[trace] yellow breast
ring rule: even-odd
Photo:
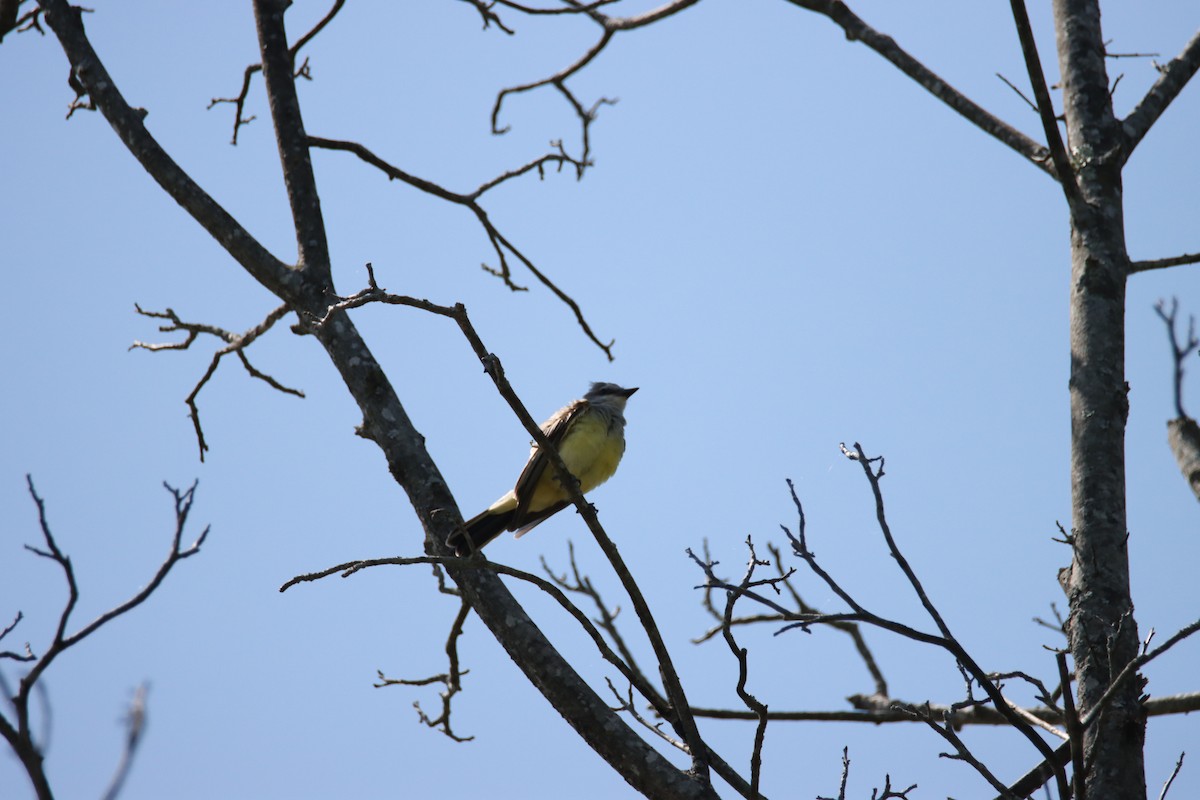
[[[570,472],[578,478],[582,492],[587,493],[609,479],[615,472],[625,450],[623,431],[618,429],[610,431],[608,421],[600,415],[584,415],[578,419],[563,438],[559,446],[559,451]],[[566,499],[567,495],[551,468],[547,468],[534,492],[529,505],[530,511],[538,511]]]

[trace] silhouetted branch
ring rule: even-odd
[[[183,492],[163,483],[174,499],[175,527],[169,553],[149,581],[131,597],[72,633],[68,633],[70,619],[80,595],[72,562],[59,546],[49,525],[45,502],[35,489],[31,476],[26,476],[28,491],[36,507],[43,543],[41,547],[25,545],[25,549],[56,564],[62,572],[67,585],[67,598],[57,624],[52,640],[41,655],[20,660],[34,662],[32,668],[20,679],[16,693],[6,689],[14,720],[0,712],[0,732],[24,767],[38,798],[48,800],[53,794],[43,767],[45,742],[34,739],[31,727],[30,701],[35,696],[42,697],[41,676],[58,657],[93,634],[110,621],[127,613],[145,601],[161,584],[175,564],[199,552],[209,532],[207,526],[189,547],[184,548],[182,538],[193,503],[196,483]],[[118,788],[128,769],[144,726],[144,692],[137,696],[131,710],[125,752],[113,784]]]
[[[1200,340],[1196,335],[1195,317],[1189,316],[1186,338],[1181,342],[1177,334],[1178,300],[1173,298],[1168,312],[1165,302],[1160,300],[1155,307],[1156,312],[1166,325],[1173,358],[1173,390],[1176,418],[1168,422],[1168,442],[1181,472],[1196,497],[1200,500],[1200,425],[1185,412],[1183,404],[1183,382],[1186,359],[1200,348]]]
[[[699,0],[672,0],[659,7],[638,15],[627,17],[610,17],[597,10],[604,4],[596,3],[588,4],[569,2],[568,6],[573,12],[585,14],[601,28],[601,36],[587,51],[572,63],[550,76],[523,84],[504,88],[497,95],[491,115],[491,125],[493,134],[504,134],[510,130],[510,126],[500,126],[499,118],[505,97],[531,91],[546,86],[553,86],[564,96],[580,121],[582,150],[579,161],[584,166],[590,166],[590,125],[594,122],[599,105],[616,103],[614,99],[600,98],[589,108],[585,108],[567,86],[567,80],[584,68],[605,49],[617,33],[642,27],[671,16],[695,4]],[[510,7],[516,7],[511,3],[506,3]]]
[[[863,636],[860,627],[853,621],[829,622],[829,626],[848,635],[854,643],[855,648],[875,683],[875,695],[887,698],[888,689],[886,680]],[[795,569],[785,568],[782,551],[772,543],[768,543],[767,547],[780,580],[776,586],[783,589],[791,598],[795,608],[789,610],[795,615],[823,616],[819,610],[805,602],[793,584],[792,577]],[[697,637],[692,639],[693,643],[699,644],[721,633],[725,623],[722,614],[711,603],[711,592],[717,586],[706,582],[702,604],[718,623]],[[729,625],[736,626],[764,623],[776,623],[795,620],[796,616],[788,617],[780,613],[737,616],[729,621]],[[712,563],[708,550],[708,543],[704,542],[704,562]],[[788,484],[794,495],[794,487],[789,479]]]
[[[359,143],[308,136],[308,143],[312,147],[349,152],[383,172],[390,179],[399,181],[447,201],[466,207],[474,214],[487,235],[499,261],[499,268],[493,268],[483,265],[485,270],[501,278],[509,288],[515,291],[524,291],[525,287],[515,284],[512,280],[508,254],[515,256],[539,281],[572,310],[579,325],[587,337],[600,348],[611,362],[613,341],[606,344],[599,340],[584,317],[579,304],[562,290],[495,227],[484,208],[477,202],[484,193],[506,181],[534,171],[543,176],[548,165],[556,165],[560,168],[569,165],[582,170],[582,163],[574,160],[563,151],[544,155],[482,184],[470,194],[453,192],[433,182],[406,172],[385,161]]]
[[[1086,205],[1076,179],[1060,130],[1041,64],[1024,0],[1010,0],[1012,12],[1033,93],[1054,167],[1071,211],[1082,210]]]
[[[874,29],[857,16],[841,0],[787,0],[790,4],[825,16],[842,28],[848,41],[860,41],[880,55],[917,83],[968,121],[1020,154],[1052,177],[1058,178],[1049,150],[982,108],[953,87],[899,46],[893,38]]]
[[[13,651],[0,651],[0,660],[5,659],[10,659],[21,662],[27,662],[32,661],[36,658],[33,654],[28,643],[25,643],[25,653],[17,653]],[[18,611],[12,623],[0,631],[0,642],[16,628],[23,618],[23,613]]]
[[[248,117],[242,116],[253,76],[262,70],[262,64],[258,63],[245,67],[242,86],[237,96],[230,98],[213,98],[208,106],[208,110],[219,104],[233,104],[235,108],[235,119],[231,141],[232,145],[236,146],[240,127],[248,124],[257,118],[255,114]],[[293,61],[301,48],[320,32],[336,16],[347,0],[336,0],[324,18],[288,49]],[[303,65],[304,77],[310,78],[307,67],[307,58]]]
[[[378,671],[379,683],[373,684],[377,688],[393,685],[424,686],[434,683],[442,683],[447,689],[440,694],[442,706],[441,714],[435,718],[429,717],[423,710],[418,702],[414,701],[413,705],[421,722],[428,727],[438,729],[449,738],[459,743],[473,740],[474,736],[459,736],[453,732],[450,722],[453,697],[462,690],[461,676],[467,674],[470,670],[460,670],[457,643],[463,631],[463,627],[471,609],[469,604],[463,600],[450,629],[445,648],[449,663],[448,672],[422,679],[395,679],[387,678],[382,671]]]
[[[1001,793],[1003,800],[1022,800],[1017,796],[1012,794],[1009,790],[970,750],[958,735],[955,729],[954,712],[947,712],[940,720],[932,715],[928,709],[920,706],[913,706],[906,709],[913,717],[923,722],[955,748],[953,753],[944,752],[939,754],[942,758],[962,761],[970,765],[990,784]],[[1064,794],[1060,800],[1068,800]]]
[[[1200,32],[1196,32],[1180,54],[1165,65],[1158,67],[1160,77],[1134,109],[1119,125],[1125,140],[1122,156],[1126,162],[1148,132],[1200,68]]]
[[[593,620],[596,625],[608,635],[626,663],[639,674],[645,675],[637,664],[633,654],[616,625],[616,620],[620,612],[619,606],[610,611],[608,607],[588,576],[581,573],[577,564],[573,542],[568,540],[569,563],[572,577],[569,581],[566,574],[558,575],[551,568],[543,556],[540,560],[544,571],[553,582],[565,591],[580,594],[590,599],[596,607],[599,617]],[[646,685],[652,685],[647,676]]]
[[[247,372],[253,377],[263,381],[278,391],[304,398],[304,393],[300,390],[284,386],[271,376],[261,372],[250,363],[245,353],[245,349],[291,311],[287,303],[270,312],[262,322],[239,335],[218,327],[202,323],[190,323],[182,321],[172,309],[168,308],[162,312],[147,311],[135,304],[136,313],[152,318],[168,320],[168,324],[159,327],[159,331],[165,333],[181,331],[187,334],[183,341],[153,344],[140,341],[133,342],[128,349],[144,349],[152,352],[189,349],[201,334],[213,335],[229,344],[215,351],[207,369],[185,400],[193,423],[198,442],[200,459],[203,463],[208,446],[201,426],[196,398],[215,373],[223,357],[235,352]]]
[[[757,721],[751,758],[751,792],[754,797],[758,796],[761,777],[761,760],[766,728],[769,720],[767,706],[747,691],[746,686],[748,675],[748,650],[738,645],[733,634],[730,622],[733,617],[733,610],[739,595],[734,591],[727,592],[723,629],[723,637],[734,656],[738,666],[738,677],[735,689],[739,697],[749,710],[755,714]],[[749,556],[746,572],[738,586],[743,591],[755,584],[753,577],[756,567],[769,563],[757,558],[751,538],[748,536],[746,540]],[[769,585],[777,586],[777,582]],[[777,581],[783,579],[771,579]]]

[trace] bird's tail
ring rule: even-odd
[[[463,557],[481,549],[507,529],[514,512],[510,511],[495,513],[484,512],[466,522],[463,529],[452,533],[447,539],[446,544],[455,550],[456,555]]]

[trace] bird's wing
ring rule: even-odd
[[[564,506],[557,506],[552,510],[546,509],[530,514],[529,507],[536,488],[549,465],[549,459],[542,449],[535,446],[534,451],[517,481],[513,491],[517,499],[517,505],[510,523],[510,530],[540,521]],[[541,426],[543,432],[554,447],[559,448],[567,433],[579,416],[588,409],[589,403],[584,400],[578,400],[560,410]]]

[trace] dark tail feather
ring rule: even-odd
[[[506,530],[513,516],[513,511],[494,514],[482,513],[466,522],[463,530],[452,533],[448,538],[446,544],[455,550],[456,555],[463,557],[481,549]]]

